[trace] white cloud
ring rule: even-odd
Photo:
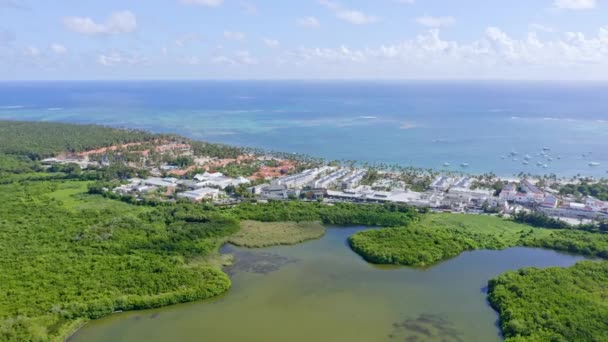
[[[537,31],[549,33],[557,32],[557,30],[555,28],[541,24],[535,23],[533,23],[529,25],[530,30],[535,31]]]
[[[194,5],[210,7],[218,7],[223,4],[224,0],[178,0],[181,4],[188,5]]]
[[[263,40],[265,45],[271,48],[276,48],[280,46],[280,42],[279,41],[275,39],[266,38]]]
[[[29,46],[31,47],[26,47],[23,51],[23,55],[29,57],[38,57],[41,55],[41,51],[38,48]]]
[[[554,7],[560,9],[585,10],[588,9],[592,9],[596,7],[596,0],[554,0]]]
[[[64,45],[56,43],[54,43],[50,45],[50,48],[52,52],[58,55],[62,55],[67,53],[68,51],[68,50]]]
[[[217,64],[221,64],[234,66],[253,65],[257,64],[259,62],[253,57],[252,57],[249,51],[238,51],[234,56],[230,57],[222,55],[221,56],[217,56],[212,59],[212,63]]]
[[[231,40],[242,41],[246,39],[246,34],[242,32],[225,31],[224,34],[223,33],[225,39]]]
[[[571,32],[550,40],[540,40],[533,31],[523,38],[513,38],[498,27],[488,27],[482,38],[465,43],[442,39],[438,29],[432,29],[411,39],[399,43],[383,45],[375,48],[355,49],[344,46],[335,48],[303,47],[286,52],[286,60],[304,70],[314,70],[323,75],[341,72],[340,76],[349,75],[353,77],[369,77],[380,74],[390,77],[412,77],[413,72],[418,77],[450,77],[447,75],[459,75],[455,78],[477,78],[491,75],[495,78],[558,78],[570,75],[575,78],[587,77],[601,77],[601,73],[588,70],[604,70],[603,76],[608,73],[608,27],[600,28],[596,36],[588,37],[579,32]]]
[[[136,16],[130,11],[119,11],[111,14],[105,23],[98,23],[89,17],[67,17],[63,19],[65,27],[75,32],[88,35],[117,34],[130,33],[136,30],[137,26]]]
[[[425,16],[421,16],[423,17],[418,17],[416,20],[417,23],[423,26],[435,28],[444,27],[453,25],[456,21],[454,17],[448,16],[441,17]]]
[[[257,7],[254,3],[248,2],[241,2],[241,4],[240,5],[244,12],[250,15],[256,15],[260,12],[259,11]]]
[[[336,17],[345,21],[355,24],[360,25],[372,23],[376,22],[378,19],[377,17],[368,15],[360,11],[356,10],[341,10],[336,12]]]
[[[178,47],[183,47],[193,43],[197,43],[202,41],[203,40],[203,36],[199,33],[189,33],[181,35],[174,40],[174,44]]]
[[[330,10],[334,12],[334,14],[337,18],[355,25],[361,25],[373,23],[379,20],[377,16],[370,15],[358,10],[345,8],[339,3],[328,0],[319,0],[319,3]]]
[[[120,65],[136,65],[145,62],[145,59],[136,54],[128,53],[116,50],[105,53],[99,54],[97,58],[97,62],[102,65],[108,67]]]
[[[297,23],[300,26],[310,28],[317,28],[321,26],[321,25],[318,19],[314,17],[310,16],[309,17],[305,17],[298,20]]]

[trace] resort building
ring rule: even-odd
[[[450,186],[452,185],[453,179],[449,177],[445,176],[439,176],[431,183],[430,188],[431,189],[437,191],[447,191]]]
[[[367,173],[367,170],[355,170],[348,176],[342,180],[342,188],[345,189],[349,189],[357,187],[360,183]]]
[[[220,190],[213,188],[200,188],[198,189],[189,191],[177,194],[178,197],[182,198],[186,198],[192,201],[199,202],[203,200],[217,200],[220,196]]]

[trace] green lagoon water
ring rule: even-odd
[[[425,270],[402,267],[381,267],[368,264],[350,250],[346,244],[346,238],[364,227],[347,228],[330,228],[322,239],[293,246],[285,246],[251,250],[231,247],[225,248],[225,252],[234,253],[237,261],[227,272],[231,275],[233,286],[229,292],[215,299],[152,310],[117,314],[90,323],[71,338],[69,342],[124,341],[134,342],[179,341],[265,342],[272,341],[347,341],[351,342],[398,341],[478,341],[489,342],[501,340],[497,323],[498,315],[487,305],[485,288],[489,279],[508,270],[529,266],[543,267],[572,265],[583,258],[546,250],[526,248],[514,248],[501,251],[481,251],[469,252]]]

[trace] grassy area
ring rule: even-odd
[[[352,249],[370,262],[382,264],[398,264],[412,266],[427,266],[458,255],[464,251],[480,249],[501,249],[518,246],[541,247],[599,257],[608,257],[608,235],[581,231],[540,229],[492,216],[445,214],[427,214],[419,221],[406,228],[390,228],[360,232],[350,237],[349,242]]]
[[[570,268],[560,268],[556,267],[544,269],[530,268],[505,273],[489,282],[489,302],[501,315],[500,325],[507,342],[530,341],[608,341],[608,262],[597,262],[583,261]]]
[[[238,246],[251,247],[263,247],[275,245],[290,245],[299,243],[305,241],[322,237],[325,233],[325,227],[321,224],[317,222],[270,222],[248,221],[241,221],[241,230],[229,238],[229,242]]]

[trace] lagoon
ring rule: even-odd
[[[137,341],[248,341],[257,342],[280,341],[379,341],[502,341],[497,324],[498,315],[487,305],[485,289],[488,280],[506,271],[526,267],[569,266],[585,258],[547,250],[528,248],[512,248],[501,251],[480,251],[466,252],[455,258],[426,269],[370,265],[349,249],[345,239],[365,227],[330,227],[323,238],[297,245],[252,249],[225,246],[222,252],[235,254],[236,263],[226,270],[231,276],[233,286],[226,294],[209,300],[152,310],[117,314],[89,323],[71,338],[70,342]]]

